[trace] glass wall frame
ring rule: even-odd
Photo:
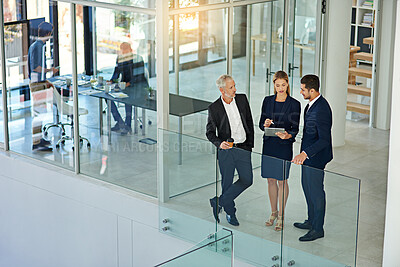
[[[67,19],[66,25],[71,28],[67,32],[62,34],[64,36],[69,36],[69,40],[64,40],[63,45],[68,44],[68,49],[72,55],[68,60],[72,60],[71,65],[62,71],[70,73],[69,79],[72,84],[79,84],[78,81],[78,72],[81,73],[83,69],[77,70],[78,64],[79,66],[76,56],[76,52],[79,50],[83,50],[78,46],[77,48],[77,30],[76,26],[77,10],[77,5],[71,1],[55,1],[48,4],[47,10],[50,10],[50,19],[54,19],[53,15],[56,17],[61,16],[61,20]],[[94,3],[91,1],[78,1],[78,2],[87,4],[87,6],[94,6],[92,7],[100,6],[111,9],[116,10],[120,10],[124,12],[141,12],[141,14],[148,14],[155,15],[155,8],[144,8],[140,5],[134,6],[127,6],[104,3]],[[76,143],[74,139],[73,145],[72,156],[71,158],[73,162],[71,163],[72,168],[76,173],[80,173],[80,163],[79,150],[80,146],[79,143],[79,139],[78,138]],[[70,107],[74,125],[79,125],[79,120],[78,116],[74,116],[80,110],[79,108],[78,99],[71,96],[71,103]],[[57,2],[65,6],[65,5],[69,7],[69,13],[66,17],[64,14],[53,14],[54,6],[57,6]],[[1,128],[6,130],[11,129],[9,125],[9,117],[11,113],[9,112],[4,114],[5,127]],[[28,20],[22,20],[18,21],[6,22],[9,24],[18,24],[29,22]],[[75,127],[75,129],[71,129],[71,135],[73,130],[73,136],[79,136],[79,127]],[[9,150],[9,145],[8,134],[6,134],[5,151]],[[35,18],[34,10],[28,10],[29,18]],[[45,8],[40,10],[45,10],[47,1],[43,1],[39,4]],[[54,25],[54,29],[53,30],[58,37],[58,25]],[[4,97],[4,106],[9,107],[6,102],[11,100]],[[49,13],[47,11],[44,16],[45,20],[49,20]],[[71,91],[72,95],[78,96],[77,89],[73,89],[74,92]],[[60,64],[55,62],[59,60],[53,59],[54,66]],[[9,88],[5,80],[4,84],[7,90]],[[3,73],[2,77],[7,77],[7,73]],[[25,3],[25,12],[27,5],[26,1],[22,1]],[[2,41],[2,48],[6,47]],[[24,59],[26,63],[26,53],[24,53],[25,56]],[[15,152],[25,154],[23,151]],[[2,32],[4,37],[4,27]],[[28,88],[27,94],[30,95]],[[26,37],[28,35],[24,34],[22,35]],[[26,13],[23,17],[27,17]],[[4,19],[3,21],[2,25],[4,25]],[[3,52],[6,49],[2,49]],[[7,57],[1,57],[5,59]],[[1,64],[4,66],[7,64]],[[3,71],[6,68],[2,68]],[[51,42],[51,47],[53,44]],[[51,49],[51,54],[53,51]],[[4,41],[4,38],[1,39]],[[5,109],[8,111],[8,108]],[[52,163],[50,159],[50,163]],[[78,14],[79,16],[79,9]],[[3,118],[3,112],[2,115]]]
[[[225,54],[223,55],[226,59],[226,64],[223,68],[227,74],[232,74],[233,44],[233,30],[234,9],[256,4],[273,2],[275,0],[254,0],[236,1],[230,0],[222,1],[200,1],[194,6],[186,6],[177,1],[168,2],[160,0],[148,1],[147,4],[143,4],[145,1],[130,3],[112,3],[99,1],[73,0],[62,0],[58,2],[70,5],[70,8],[76,12],[76,5],[84,5],[88,7],[99,8],[103,8],[150,15],[156,16],[157,25],[168,27],[170,18],[172,18],[175,24],[179,16],[192,13],[223,11],[226,27],[223,41],[226,46],[222,48]],[[168,31],[163,31],[165,28],[158,27],[155,34],[160,42],[155,43],[157,52],[158,62],[157,66],[158,72],[154,67],[154,74],[158,73],[154,87],[163,89],[157,91],[157,127],[165,129],[170,129],[170,120],[169,116],[164,114],[169,114],[169,99],[167,96],[169,92],[174,86],[170,86],[169,67],[165,68],[169,63],[170,59],[168,42],[164,41],[169,39]],[[73,169],[76,173],[80,173],[80,159],[79,142],[75,144]],[[71,27],[71,38],[76,41],[70,48],[75,51],[79,49],[76,45],[77,32],[76,25],[71,17],[70,25]],[[72,81],[78,82],[77,58],[73,57]],[[179,53],[174,53],[174,62],[172,70],[179,69]],[[179,72],[175,72],[175,93],[179,94]],[[77,98],[73,104],[74,114],[80,109]],[[74,116],[74,124],[79,126],[79,116]],[[76,126],[74,135],[79,135],[79,130]],[[162,179],[162,174],[158,172],[158,180]],[[282,45],[283,53],[285,53],[286,45]],[[5,146],[7,151],[9,143],[7,140]],[[167,5],[170,8],[162,8]],[[174,44],[174,50],[178,46]],[[4,124],[8,126],[8,121]],[[96,61],[92,64],[96,65]],[[26,12],[31,14],[32,12]]]

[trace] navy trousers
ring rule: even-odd
[[[124,122],[122,118],[114,101],[110,101],[111,103],[111,112],[112,114],[114,119],[117,123],[126,124],[127,126],[131,127],[132,115],[132,105],[129,105],[125,104],[125,108],[126,116],[125,123]]]
[[[251,152],[246,150],[235,148],[223,150],[222,149],[218,150],[218,160],[220,171],[222,178],[222,195],[220,196],[219,203],[224,209],[226,213],[230,215],[234,215],[236,211],[235,204],[234,200],[246,189],[252,185],[253,181],[253,176],[251,160]],[[239,178],[235,183],[233,183],[234,173],[235,169],[237,170]]]
[[[301,181],[307,204],[308,212],[308,220],[312,225],[312,230],[319,232],[323,230],[324,221],[326,206],[326,197],[324,189],[324,170],[310,167],[303,165],[302,168],[302,177]]]

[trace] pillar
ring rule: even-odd
[[[399,227],[400,217],[399,209],[400,197],[400,166],[399,162],[400,158],[400,125],[399,121],[400,113],[400,106],[398,102],[400,98],[400,75],[393,75],[392,84],[392,99],[391,112],[390,137],[388,177],[387,188],[386,214],[385,225],[384,245],[383,252],[383,266],[386,267],[399,266],[400,260],[399,246],[400,242],[400,231]],[[400,0],[397,0],[397,8],[395,2],[392,8],[397,9],[397,15],[395,27],[394,62],[392,72],[393,74],[400,73]],[[383,168],[387,166],[380,166]]]
[[[377,81],[375,85],[376,94],[375,109],[375,114],[373,124],[374,127],[384,130],[388,130],[390,125],[391,96],[393,75],[393,56],[395,32],[396,9],[392,7],[396,5],[396,0],[385,0],[380,2],[380,19],[379,28],[376,35],[378,37],[375,41],[377,50],[376,63],[376,75]]]
[[[350,25],[352,1],[347,1],[327,0],[327,12],[325,17],[326,29],[324,42],[325,50],[324,70],[322,79],[323,83],[321,87],[323,95],[328,101],[331,107],[333,114],[333,125],[332,130],[333,146],[342,146],[345,142],[345,129],[347,97],[347,84],[349,57],[350,31]]]

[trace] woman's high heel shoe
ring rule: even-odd
[[[266,226],[271,226],[273,225],[276,218],[277,218],[278,212],[279,211],[273,211],[270,216],[270,217],[265,223]]]
[[[279,216],[278,215],[277,220],[274,230],[277,231],[281,231],[283,228],[283,216]]]

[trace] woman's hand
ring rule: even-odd
[[[273,123],[273,121],[272,120],[267,118],[264,123],[264,127],[268,127],[267,128],[271,126]]]
[[[279,138],[284,139],[289,139],[293,136],[285,131],[284,133],[279,132],[275,133]]]

